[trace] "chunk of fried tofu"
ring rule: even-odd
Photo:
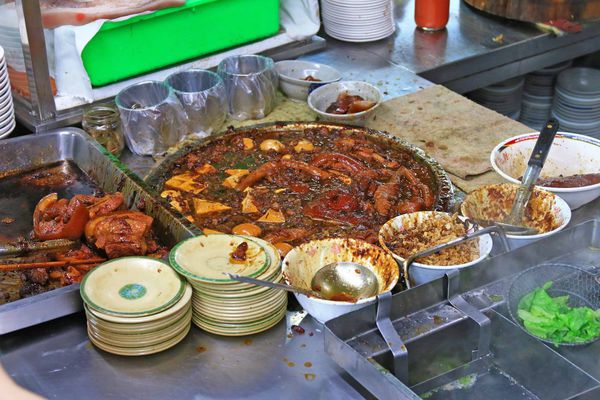
[[[173,176],[165,182],[165,186],[170,189],[176,190],[183,191],[194,194],[198,194],[204,190],[208,185],[204,183],[197,182],[194,180],[200,176],[189,171],[186,171],[185,173]]]
[[[203,165],[203,166],[196,169],[195,172],[200,175],[203,174],[214,173],[218,170],[211,165],[207,163]]]
[[[183,213],[183,207],[186,201],[181,198],[181,194],[179,191],[171,190],[165,190],[161,193],[161,197],[164,198],[168,199],[169,203],[173,208],[179,212]]]
[[[285,222],[285,218],[282,212],[280,211],[269,208],[265,214],[260,218],[257,220],[258,222],[271,223],[283,223]]]
[[[216,234],[222,234],[223,232],[216,230],[208,228],[201,229],[205,235]]]
[[[222,184],[227,187],[234,189],[236,188],[238,184],[242,177],[249,174],[249,170],[245,169],[227,169],[225,172],[230,176],[224,180]]]
[[[214,202],[202,199],[194,198],[193,203],[196,216],[201,216],[213,213],[229,210],[232,208],[219,202]]]
[[[258,213],[259,211],[255,204],[254,204],[252,196],[252,189],[247,187],[246,191],[246,195],[242,201],[242,213]]]

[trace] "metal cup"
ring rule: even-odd
[[[123,126],[123,130],[128,148],[137,155],[157,155],[165,152],[169,148],[181,140],[188,132],[188,128],[185,113],[177,98],[172,91],[165,83],[157,81],[144,81],[125,88],[117,95],[115,101],[119,110]]]
[[[242,55],[229,57],[221,61],[218,67],[218,72],[224,81],[227,95],[229,115],[236,120],[255,119],[263,118],[273,110],[276,102],[276,94],[278,83],[278,75],[274,68],[273,59],[257,55]]]
[[[187,115],[189,125],[192,132],[201,137],[207,136],[220,128],[224,122],[227,114],[226,92],[223,81],[219,75],[210,71],[198,69],[191,69],[186,71],[178,72],[172,74],[164,81],[173,91],[181,103]]]

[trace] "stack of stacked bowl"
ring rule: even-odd
[[[166,262],[146,257],[125,257],[102,264],[87,274],[81,284],[80,290],[86,314],[88,335],[92,343],[97,347],[107,352],[120,355],[133,356],[152,354],[168,349],[183,340],[190,330],[192,317],[191,306],[192,289]]]
[[[566,131],[589,135],[600,139],[600,70],[589,68],[572,68],[562,72],[557,79],[554,102],[552,108],[552,116],[559,121],[561,129]]]
[[[240,336],[258,333],[273,327],[284,317],[287,307],[287,293],[283,291],[244,283],[229,279],[226,273],[232,273],[278,283],[282,281],[282,277],[279,254],[276,248],[267,242],[258,238],[223,234],[213,234],[192,238],[182,242],[172,249],[169,258],[172,266],[189,281],[193,288],[192,302],[193,306],[193,322],[202,329],[214,334],[226,336]],[[232,256],[238,247],[247,245],[247,249],[243,252],[243,260],[237,260]]]
[[[508,117],[516,120],[519,116],[521,108],[522,95],[525,77],[517,77],[499,83],[476,90],[470,93],[468,97],[479,104],[484,106]]]
[[[544,123],[549,119],[554,95],[554,88],[557,75],[571,65],[571,61],[567,61],[531,73],[526,75],[522,100],[522,104],[520,117],[520,121],[534,129],[539,130]]]
[[[327,34],[337,39],[350,42],[368,42],[382,39],[389,36],[394,33],[395,29],[394,8],[392,0],[322,0],[321,5],[324,29]]]

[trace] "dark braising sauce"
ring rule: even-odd
[[[262,132],[228,135],[180,158],[166,180],[162,195],[202,229],[230,233],[240,224],[254,224],[258,236],[273,243],[287,243],[295,245],[309,240],[331,237],[351,237],[375,243],[380,226],[392,217],[402,213],[433,209],[438,195],[433,175],[427,166],[414,158],[412,154],[389,141],[377,141],[363,134],[328,128],[315,128],[291,132]],[[186,180],[186,184],[177,183],[178,178]],[[231,176],[241,173],[237,181]]]
[[[545,187],[564,188],[571,188],[587,186],[596,184],[600,182],[600,173],[591,173],[587,174],[582,174],[567,176],[539,178],[536,184]]]
[[[0,220],[7,218],[15,219],[11,224],[0,223],[0,243],[14,242],[20,237],[26,237],[32,230],[32,216],[36,205],[42,197],[53,192],[58,193],[58,198],[70,198],[77,194],[99,194],[103,192],[78,166],[71,162],[66,161],[41,167],[37,169],[0,178]]]

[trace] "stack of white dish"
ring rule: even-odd
[[[334,38],[345,41],[352,42],[368,42],[382,39],[389,36],[394,33],[395,29],[394,8],[392,0],[322,0],[321,5],[321,10],[325,32]]]
[[[572,68],[562,72],[557,79],[554,102],[552,108],[552,116],[557,119],[560,124],[561,129],[566,131],[589,135],[600,139],[600,70],[589,68]]]
[[[570,67],[571,60],[542,69],[526,75],[525,80],[520,118],[519,120],[525,124],[537,130],[541,128],[542,125],[546,123],[550,116],[554,94],[554,88],[557,75],[564,70]]]
[[[8,137],[15,127],[14,109],[12,99],[11,89],[5,57],[4,50],[0,45],[0,138]]]
[[[517,77],[502,82],[473,91],[469,94],[469,98],[481,105],[493,110],[510,118],[514,119],[518,119],[521,109],[522,93],[525,79],[522,77]]]
[[[284,291],[243,283],[229,279],[225,273],[232,273],[273,282],[281,282],[283,278],[281,270],[279,253],[275,247],[261,239],[235,235],[215,234],[192,238],[180,243],[172,249],[169,258],[172,266],[181,274],[185,276],[193,287],[193,322],[202,329],[214,334],[226,336],[240,336],[258,333],[268,329],[277,324],[285,315],[287,307],[287,293]],[[248,244],[244,261],[235,261],[232,257],[233,252],[244,243]]]
[[[97,347],[107,352],[120,355],[133,356],[152,354],[168,349],[183,340],[190,330],[192,314],[191,305],[192,289],[166,262],[146,257],[124,257],[104,263],[87,274],[81,284],[80,292],[83,299],[87,320],[87,328],[90,341]]]

